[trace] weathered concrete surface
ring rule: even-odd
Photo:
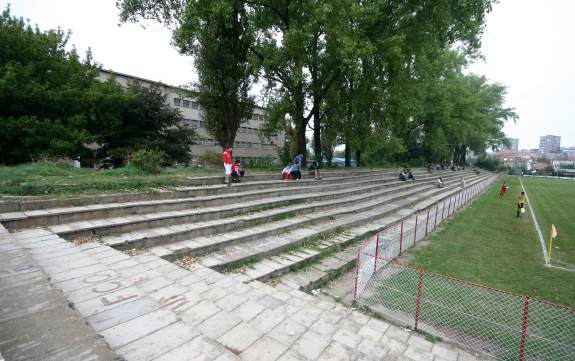
[[[33,256],[28,257],[13,246],[8,252],[20,255],[5,263],[14,269],[22,266],[30,278],[23,280],[28,286],[15,282],[2,299],[9,312],[3,312],[0,335],[0,350],[9,360],[16,359],[106,360],[115,357],[105,345],[126,360],[252,360],[256,361],[293,360],[313,361],[320,360],[441,360],[445,359],[478,360],[475,356],[446,344],[431,344],[420,336],[335,303],[317,298],[282,284],[276,288],[257,281],[244,283],[232,276],[227,276],[200,265],[184,270],[155,256],[146,255],[130,257],[101,244],[90,243],[62,252],[63,246],[60,239],[49,237],[39,231],[18,232],[15,237]],[[45,286],[46,278],[38,278],[35,272],[48,272],[48,276],[69,275],[54,283],[91,327],[86,326],[75,311],[58,301],[58,292]],[[21,298],[29,312],[14,317],[8,316],[19,310],[14,298]],[[41,259],[42,269],[24,267]],[[42,301],[32,301],[43,294],[50,295]],[[29,289],[33,298],[21,293]],[[66,343],[58,348],[64,338]]]
[[[10,234],[1,232],[0,240],[0,352],[8,360],[113,360],[117,358],[106,344],[75,310],[69,307],[68,301],[60,290],[53,288],[48,281],[49,277],[28,254],[26,250],[20,247]]]

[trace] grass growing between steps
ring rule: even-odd
[[[410,252],[414,257],[409,263],[428,270],[521,294],[527,294],[557,303],[575,307],[575,273],[545,266],[541,246],[528,211],[520,218],[516,218],[516,198],[521,189],[518,177],[508,176],[495,183],[469,208],[461,212],[438,231],[429,237],[429,246],[413,248]],[[504,179],[511,188],[504,199],[499,198],[499,187]],[[549,185],[544,191],[551,193],[556,191]],[[573,194],[569,199],[572,203]],[[555,208],[561,214],[561,209]],[[535,188],[530,192],[535,193]]]
[[[45,195],[65,195],[99,193],[110,191],[116,192],[121,191],[152,191],[156,188],[171,187],[176,186],[178,181],[193,176],[201,176],[222,174],[221,170],[200,168],[185,168],[163,169],[159,174],[146,174],[131,166],[114,169],[97,171],[89,168],[75,168],[64,162],[39,161],[32,163],[11,167],[0,166],[0,194],[18,196]]]

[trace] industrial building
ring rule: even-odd
[[[222,150],[220,146],[207,131],[201,107],[191,95],[190,91],[183,88],[109,70],[101,70],[98,79],[104,82],[113,76],[120,85],[127,86],[132,80],[144,85],[157,85],[166,96],[166,102],[171,106],[178,109],[182,113],[184,125],[193,128],[197,134],[193,144],[190,148],[192,160],[197,160],[200,156],[210,153],[220,154]],[[243,162],[255,159],[278,159],[280,151],[284,144],[285,138],[283,133],[269,139],[260,136],[259,131],[262,126],[265,115],[265,108],[255,107],[251,118],[242,124],[238,130],[233,149],[234,159],[239,159]]]

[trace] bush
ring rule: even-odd
[[[485,169],[489,171],[499,171],[506,170],[506,169],[501,160],[497,158],[489,156],[482,156],[477,159],[475,166]]]
[[[221,166],[223,163],[222,155],[218,153],[214,152],[207,152],[198,157],[198,163],[204,166]]]
[[[132,155],[132,164],[137,168],[147,173],[158,173],[161,165],[165,156],[164,152],[157,150],[143,149],[135,151]]]

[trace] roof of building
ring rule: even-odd
[[[107,73],[115,76],[119,76],[141,82],[146,82],[152,84],[169,88],[179,91],[181,91],[193,94],[198,93],[193,90],[179,86],[176,86],[164,83],[160,81],[156,81],[124,73],[123,73],[108,69],[101,68],[99,72]],[[265,108],[257,105],[256,104],[255,108],[265,110]]]

